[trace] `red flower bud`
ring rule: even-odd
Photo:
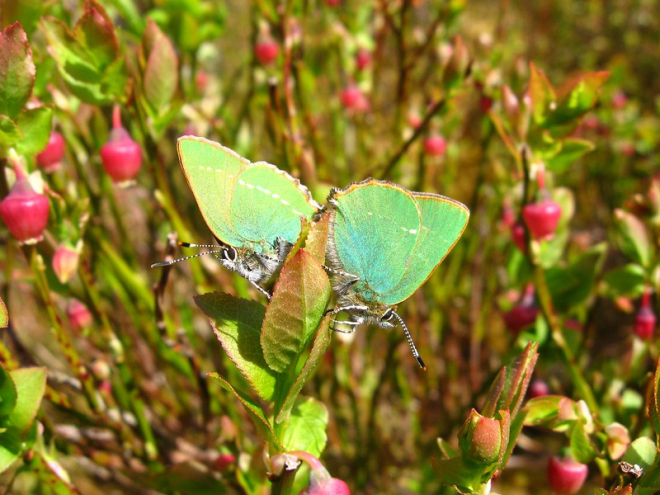
[[[524,221],[533,237],[537,239],[546,239],[553,236],[558,224],[561,214],[561,207],[555,202],[551,200],[544,200],[537,203],[530,203],[524,206],[522,214]]]
[[[359,71],[363,70],[370,65],[371,61],[371,55],[370,51],[365,48],[360,48],[356,55],[356,64]]]
[[[354,84],[350,84],[341,92],[341,102],[345,109],[360,112],[368,109],[368,101],[360,89]]]
[[[222,472],[227,470],[230,466],[236,462],[236,458],[233,454],[229,453],[222,453],[218,455],[215,461],[215,466],[218,471]]]
[[[142,152],[139,145],[133,140],[129,134],[122,126],[119,106],[115,106],[113,110],[113,125],[108,142],[101,147],[100,153],[104,169],[112,179],[116,183],[123,186],[132,183],[141,167],[142,161]]]
[[[424,149],[426,154],[430,156],[442,156],[446,153],[447,145],[445,138],[443,136],[435,134],[430,136],[425,139],[424,144]]]
[[[275,61],[279,53],[279,47],[277,43],[272,38],[268,37],[263,39],[256,44],[255,49],[255,55],[258,61],[263,65],[269,65]]]
[[[29,244],[35,243],[42,239],[42,235],[47,225],[49,209],[49,202],[47,197],[34,191],[28,180],[22,173],[18,171],[16,180],[9,193],[0,203],[0,214],[10,232],[22,243]]]
[[[588,473],[588,466],[577,462],[571,459],[561,459],[557,457],[553,457],[549,459],[547,472],[549,483],[554,492],[559,495],[572,495],[578,492],[584,483]]]
[[[545,396],[549,395],[550,391],[548,386],[545,381],[540,379],[536,379],[530,384],[529,391],[530,398],[536,398]]]
[[[87,307],[81,301],[74,299],[67,305],[66,313],[72,328],[77,331],[89,327],[92,322],[92,315]]]
[[[50,135],[48,143],[43,151],[37,155],[36,159],[37,165],[43,169],[47,173],[51,173],[56,171],[60,168],[61,162],[65,154],[64,140],[61,134],[53,130]]]

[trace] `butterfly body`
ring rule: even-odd
[[[220,252],[217,257],[223,266],[241,275],[266,294],[261,286],[270,283],[281,267],[301,232],[301,219],[311,220],[320,208],[306,188],[296,179],[273,165],[263,162],[252,163],[232,150],[212,141],[197,136],[184,136],[178,139],[177,147],[180,163],[206,224],[220,244]]]
[[[224,244],[220,240],[220,247],[224,249],[216,257],[225,268],[235,272],[252,283],[262,287],[270,284],[283,265],[293,245],[282,238],[278,238],[273,246],[268,245],[264,246],[252,243],[243,247],[239,248]]]

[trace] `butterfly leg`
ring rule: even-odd
[[[333,325],[329,328],[334,332],[345,334],[351,334],[356,332],[356,329],[360,322],[346,321],[335,320],[331,320],[332,324]],[[353,327],[349,330],[340,330],[335,327],[336,324],[341,324]]]
[[[271,299],[271,294],[256,283],[255,281],[248,279],[249,282],[265,296],[268,300],[269,302]]]
[[[331,268],[325,265],[322,265],[323,269],[330,273],[334,275],[338,275],[350,279],[352,283],[357,282],[360,278],[352,274]]]

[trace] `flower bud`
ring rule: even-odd
[[[72,328],[77,331],[84,329],[90,326],[92,322],[92,315],[86,305],[74,298],[68,305],[67,308],[66,313]]]
[[[36,161],[38,166],[47,173],[51,173],[56,171],[60,168],[61,162],[65,154],[64,139],[61,134],[53,130],[50,135],[49,140],[44,150],[36,156]]]
[[[78,265],[79,256],[77,251],[74,249],[65,245],[60,245],[56,250],[53,256],[52,263],[52,267],[58,279],[62,284],[66,284],[73,276],[76,272]]]
[[[35,192],[28,180],[20,171],[16,180],[9,193],[0,203],[0,214],[10,232],[22,243],[33,244],[41,240],[48,221],[49,207],[49,201],[45,195]]]
[[[465,454],[467,458],[475,462],[492,464],[497,461],[502,447],[502,434],[500,421],[482,416],[473,408],[470,415],[463,425],[458,435],[460,448]]]
[[[614,460],[618,459],[623,456],[631,442],[630,436],[627,428],[619,423],[615,422],[605,427],[604,431],[607,436],[607,450],[611,458]]]
[[[554,492],[559,495],[572,495],[578,492],[584,483],[588,473],[588,466],[577,462],[571,459],[561,459],[557,457],[553,457],[549,459],[547,471],[549,484]]]

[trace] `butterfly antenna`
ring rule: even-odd
[[[192,248],[217,248],[220,247],[216,244],[201,244],[191,243],[183,241],[179,241],[178,240],[177,245],[181,247]]]
[[[411,349],[413,355],[417,361],[420,367],[424,370],[427,370],[424,362],[420,356],[410,334],[410,333],[402,318],[394,311],[391,312],[396,318],[399,322],[404,331],[407,340]]]
[[[155,263],[151,265],[151,268],[162,267],[168,266],[176,263],[198,257],[203,256],[209,254],[220,253],[224,251],[224,249],[219,249],[221,250],[216,250],[203,252],[188,256],[172,260]]]

